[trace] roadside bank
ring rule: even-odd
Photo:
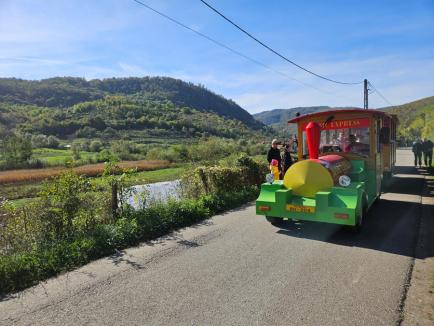
[[[419,325],[417,326],[434,325],[434,180],[433,171],[431,167],[430,173],[424,169],[420,169],[419,173],[425,176],[423,191],[421,195],[421,217],[419,229],[419,234],[415,251],[415,259],[412,271],[410,283],[404,304],[403,317],[400,325],[408,326]]]

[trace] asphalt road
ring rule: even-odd
[[[167,237],[92,263],[0,302],[0,324],[5,325],[317,325],[396,325],[401,317],[402,301],[411,268],[421,209],[420,203],[423,178],[416,169],[406,166],[411,165],[411,151],[398,151],[399,174],[395,177],[390,193],[383,194],[381,199],[372,209],[363,234],[355,235],[336,226],[316,223],[289,223],[281,228],[274,227],[255,214],[254,206],[250,205],[213,218],[203,223],[180,231]]]

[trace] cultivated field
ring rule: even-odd
[[[6,184],[26,182],[37,182],[52,177],[57,176],[67,168],[63,167],[51,167],[53,168],[35,169],[28,169],[16,170],[0,171],[0,184]],[[152,161],[146,160],[141,160],[139,161],[129,161],[121,162],[117,165],[125,169],[136,169],[139,171],[144,171],[155,170],[165,168],[170,166],[170,162],[159,160]],[[94,177],[95,176],[101,175],[104,170],[104,163],[97,164],[93,164],[80,166],[72,169],[78,174]]]

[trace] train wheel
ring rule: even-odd
[[[272,224],[273,225],[278,225],[282,223],[283,219],[275,217],[269,216],[265,216],[266,220]]]
[[[352,231],[357,234],[361,232],[365,222],[365,220],[367,213],[367,205],[368,204],[364,203],[361,212],[357,217],[356,215],[356,223],[355,225],[351,227]]]

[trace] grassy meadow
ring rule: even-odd
[[[61,166],[73,161],[73,151],[70,149],[59,149],[41,148],[33,149],[33,153],[32,157],[41,161],[47,166]],[[97,153],[94,152],[80,151],[80,155],[82,159],[87,160],[97,160]]]

